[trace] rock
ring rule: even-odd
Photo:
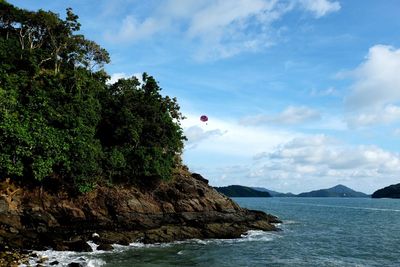
[[[117,186],[111,187],[99,186],[89,193],[72,197],[65,192],[52,193],[38,188],[20,189],[20,200],[16,201],[18,205],[10,209],[5,201],[0,201],[0,246],[8,246],[12,248],[25,248],[35,250],[53,249],[86,252],[93,251],[85,240],[93,240],[96,244],[100,245],[98,249],[107,250],[112,248],[111,244],[118,244],[127,245],[132,242],[138,241],[147,243],[166,242],[196,238],[237,238],[250,229],[267,230],[277,230],[273,223],[281,222],[277,217],[258,211],[252,211],[240,207],[229,198],[219,193],[208,185],[208,181],[199,174],[182,171],[170,181],[159,182],[155,187],[127,186]]]
[[[93,239],[99,238],[101,236],[99,234],[95,233],[93,233],[92,236]]]
[[[97,250],[108,251],[110,251],[114,249],[112,245],[111,244],[104,243],[100,244],[97,248]]]
[[[5,212],[9,211],[9,206],[8,201],[7,201],[5,196],[0,196],[0,213],[7,213]]]
[[[90,245],[86,242],[83,240],[79,239],[75,241],[63,242],[63,244],[67,250],[71,251],[80,252],[91,252],[93,251]]]
[[[82,267],[85,266],[80,263],[74,262],[73,262],[71,263],[70,263],[66,266],[71,267]]]
[[[197,173],[192,173],[191,175],[194,179],[204,182],[206,184],[207,184],[210,182],[201,175]]]
[[[42,256],[35,262],[39,263],[43,263],[47,261],[48,261],[48,257],[46,256]]]
[[[10,250],[2,248],[5,250],[0,250],[0,266],[19,266],[27,262],[29,258],[29,254],[25,252],[18,250]]]
[[[10,232],[15,234],[20,232],[16,229],[12,227],[10,227],[9,230]]]
[[[54,265],[58,265],[59,263],[60,262],[56,260],[51,262],[48,264],[52,266]]]

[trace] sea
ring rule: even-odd
[[[224,240],[192,240],[163,244],[146,245],[139,243],[133,243],[128,246],[114,245],[114,250],[110,252],[104,252],[96,251],[88,253],[41,251],[37,253],[48,258],[46,264],[57,262],[54,266],[65,266],[72,262],[80,263],[84,266],[124,267],[185,266],[214,267],[253,266],[400,266],[400,200],[390,199],[350,198],[235,198],[234,200],[243,207],[250,209],[261,210],[278,216],[283,222],[277,226],[282,230],[275,232],[250,231],[238,239]],[[95,250],[97,245],[90,243]],[[34,258],[31,265],[34,266]]]

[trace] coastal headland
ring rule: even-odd
[[[221,194],[208,185],[208,181],[200,175],[182,171],[174,177],[172,181],[162,182],[144,187],[132,186],[110,187],[99,187],[88,193],[74,197],[58,192],[43,191],[39,188],[27,190],[12,184],[5,184],[9,190],[4,190],[0,196],[0,246],[15,249],[34,249],[39,250],[51,248],[57,250],[88,251],[92,250],[86,242],[91,239],[106,249],[115,243],[125,245],[137,241],[146,243],[167,242],[196,238],[238,238],[247,231],[252,229],[269,231],[278,230],[273,224],[280,222],[278,218],[260,211],[247,210],[238,206],[235,202]]]

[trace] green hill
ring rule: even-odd
[[[394,184],[378,190],[373,193],[371,197],[374,198],[400,198],[400,184]]]
[[[347,187],[343,185],[338,185],[331,188],[312,191],[298,194],[297,196],[300,197],[368,197],[370,196],[361,192],[358,192]]]
[[[252,189],[263,192],[267,192],[273,197],[296,197],[296,195],[292,193],[288,192],[290,193],[283,193],[271,190],[261,187],[252,187]]]
[[[231,186],[221,187],[215,187],[216,190],[221,193],[229,197],[271,197],[271,195],[267,192],[263,192],[255,190],[249,187],[237,185],[229,185]]]

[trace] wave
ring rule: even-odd
[[[100,259],[93,254],[99,254],[95,252],[85,253],[86,254],[76,252],[66,251],[58,251],[48,250],[46,251],[34,251],[35,254],[39,256],[35,257],[30,257],[27,264],[21,264],[20,267],[37,266],[35,265],[46,266],[50,266],[50,263],[58,262],[57,264],[53,264],[53,266],[66,266],[70,263],[75,262],[73,263],[78,263],[86,267],[97,267],[105,265],[106,263],[104,260]],[[42,263],[38,264],[39,259],[47,259]]]
[[[259,230],[251,230],[246,233],[247,234],[242,235],[242,238],[237,240],[240,242],[265,241],[271,241],[275,239],[276,238],[280,237],[279,235],[268,232],[263,231]]]
[[[214,244],[229,244],[247,242],[268,242],[281,237],[281,236],[275,233],[263,231],[261,230],[250,230],[243,234],[242,234],[240,238],[230,239],[193,239],[186,242],[190,242],[195,243],[203,245]]]
[[[86,267],[103,266],[107,262],[99,258],[103,254],[112,254],[119,253],[134,249],[153,248],[164,248],[184,244],[208,245],[213,244],[229,244],[245,242],[268,242],[280,237],[278,234],[259,230],[251,230],[243,234],[240,238],[232,239],[193,239],[182,241],[178,241],[167,243],[146,244],[138,242],[134,242],[126,246],[115,244],[111,245],[115,248],[111,251],[105,251],[97,250],[98,245],[90,241],[88,243],[94,251],[90,252],[55,251],[54,250],[38,251],[33,251],[32,253],[38,255],[30,258],[28,265],[20,265],[21,267],[34,266],[36,265],[39,259],[47,259],[44,264],[50,266],[49,264],[56,261],[59,262],[57,266],[66,266],[70,263],[74,262],[79,263]],[[182,255],[184,251],[180,250],[177,255]]]

